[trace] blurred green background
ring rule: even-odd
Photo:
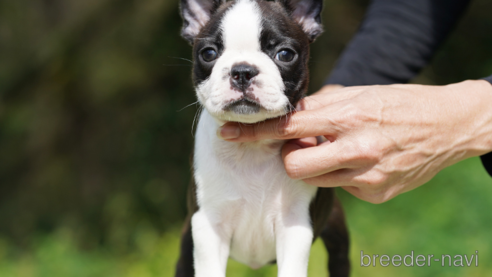
[[[192,125],[197,109],[195,105],[184,108],[195,101],[190,72],[191,49],[179,35],[181,24],[176,0],[18,0],[0,2],[0,277],[61,276],[172,276],[177,257],[181,223],[185,216],[185,191],[191,176],[189,162],[193,144]],[[489,276],[492,269],[491,233],[492,229],[492,182],[476,157],[446,169],[427,185],[381,205],[367,204],[339,190],[347,213],[352,240],[353,276]],[[433,61],[414,82],[429,84],[444,84],[487,76],[492,73],[492,1],[477,0]],[[326,32],[312,47],[312,92],[319,88],[362,20],[368,0],[325,0],[324,20]],[[360,250],[370,254],[407,255],[413,250],[418,254],[473,254],[479,250],[480,267],[462,268],[434,266],[419,268],[364,268],[360,267]],[[326,253],[319,242],[314,245],[309,276],[325,276]],[[228,276],[276,276],[274,267],[253,271],[231,261]]]

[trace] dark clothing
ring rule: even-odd
[[[338,84],[347,86],[406,83],[416,76],[430,61],[437,49],[447,37],[467,8],[471,0],[373,0],[368,9],[366,16],[359,30],[342,55],[326,84]],[[481,157],[483,164],[492,177],[492,152]],[[484,79],[492,83],[492,76]]]

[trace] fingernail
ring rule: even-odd
[[[238,127],[232,126],[222,126],[224,127],[220,127],[217,131],[217,136],[222,139],[226,139],[225,140],[238,138],[240,135],[240,130]]]

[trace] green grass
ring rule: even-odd
[[[491,245],[492,217],[492,179],[485,173],[478,159],[470,159],[443,171],[428,184],[382,205],[374,205],[360,201],[340,190],[339,194],[344,203],[351,233],[351,255],[353,266],[353,276],[401,277],[414,276],[424,277],[489,276],[492,269],[492,249]],[[7,239],[0,239],[0,277],[55,277],[59,276],[80,277],[104,276],[133,277],[173,276],[174,268],[178,253],[179,237],[179,225],[175,228],[163,234],[159,234],[151,228],[141,228],[135,239],[135,250],[128,254],[116,254],[104,248],[88,251],[77,248],[78,242],[73,239],[71,230],[61,229],[49,235],[33,239],[29,251],[16,250]],[[435,262],[429,267],[361,267],[360,262],[360,250],[367,254],[407,255],[413,250],[415,255],[472,254],[478,249],[480,258],[478,267],[442,267]],[[276,276],[276,266],[270,266],[257,271],[252,270],[231,260],[228,267],[228,276],[241,277],[268,277]],[[309,269],[310,276],[326,276],[325,268],[327,256],[322,245],[319,241],[313,246]]]

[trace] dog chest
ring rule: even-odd
[[[200,209],[208,214],[212,225],[217,226],[219,235],[230,238],[230,256],[235,259],[254,268],[258,268],[276,259],[276,235],[283,227],[283,218],[290,213],[300,214],[304,217],[309,217],[309,205],[316,192],[316,188],[305,184],[301,181],[292,180],[286,174],[280,154],[282,142],[273,142],[263,145],[243,145],[222,141],[216,137],[215,132],[218,125],[205,113],[201,117],[197,131],[195,157],[195,176],[197,187],[197,198]]]

